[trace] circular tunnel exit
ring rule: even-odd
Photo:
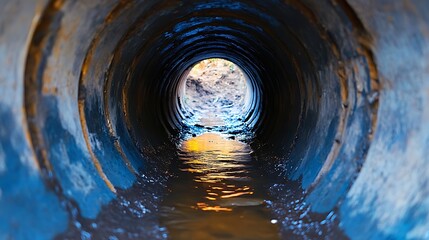
[[[249,79],[237,65],[225,59],[212,58],[203,60],[193,65],[191,69],[185,72],[180,83],[178,96],[179,106],[179,111],[183,116],[188,124],[196,124],[213,126],[220,125],[230,125],[238,124],[246,118],[250,111],[254,106],[252,103],[256,102],[253,87]]]
[[[175,221],[165,220],[165,206],[171,206],[172,187],[181,190],[191,174],[197,172],[189,186],[208,190],[201,196],[223,203],[216,205],[198,201],[195,211],[254,208],[267,218],[266,236],[284,238],[292,236],[298,239],[336,239],[425,238],[429,218],[426,177],[416,181],[407,171],[424,177],[427,164],[424,145],[429,135],[424,123],[428,118],[423,106],[427,98],[427,63],[415,59],[423,59],[429,48],[424,11],[429,5],[415,0],[404,8],[401,1],[390,3],[337,0],[309,1],[188,0],[120,1],[107,0],[97,1],[38,0],[24,7],[11,0],[7,0],[0,20],[0,51],[1,75],[0,118],[5,121],[0,130],[0,207],[0,223],[0,237],[24,239],[37,236],[41,239],[59,238],[162,239],[170,238]],[[223,147],[237,164],[223,169],[237,169],[237,182],[216,186],[204,182],[216,163],[209,159],[221,159],[225,152],[213,146],[213,141]],[[208,84],[195,76],[216,75],[201,69],[211,63],[226,71]],[[253,186],[237,183],[248,177],[259,182]],[[396,182],[399,177],[413,186],[404,190]],[[168,211],[178,219],[187,218],[182,212]],[[9,25],[2,24],[13,16],[21,20]],[[242,198],[255,192],[265,192],[257,198]],[[229,76],[237,77],[239,85],[232,86]],[[226,200],[231,197],[241,196],[240,201]],[[227,236],[214,232],[213,239]],[[248,228],[256,228],[253,222],[247,220]],[[196,165],[194,157],[204,159]]]

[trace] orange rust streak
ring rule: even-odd
[[[369,71],[371,82],[371,90],[375,91],[379,91],[381,87],[380,84],[378,71],[371,51],[369,47],[369,46],[364,45],[362,41],[359,42],[362,44],[362,47],[357,49],[358,53],[359,53],[365,57]]]
[[[107,177],[103,171],[101,165],[99,161],[92,150],[90,143],[86,121],[84,109],[84,102],[83,100],[79,100],[78,105],[80,115],[80,119],[82,127],[83,133],[88,151],[95,166],[99,174],[108,187],[112,192],[116,193],[116,189]]]
[[[106,23],[109,23],[119,16],[119,15],[124,8],[129,4],[133,2],[132,1],[126,0],[120,0],[118,3],[106,17],[105,20]]]
[[[126,165],[130,171],[136,174],[138,174],[137,170],[134,168],[128,158],[123,151],[123,150],[120,145],[118,141],[115,141],[114,144],[115,147],[120,154]]]
[[[54,0],[52,3],[52,5],[53,9],[58,11],[63,6],[65,1],[63,0]]]
[[[339,67],[338,71],[337,69],[337,74],[340,80],[341,92],[341,98],[343,103],[346,103],[348,99],[348,92],[347,85],[348,87],[347,81],[348,75],[346,72],[345,67],[341,64]]]

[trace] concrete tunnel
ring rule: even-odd
[[[251,143],[259,164],[265,172],[302,190],[303,199],[311,212],[318,216],[311,224],[320,225],[329,218],[339,228],[320,227],[318,237],[300,236],[304,239],[429,239],[429,109],[426,105],[429,101],[429,2],[417,0],[377,1],[349,0],[270,0],[260,1],[238,0],[154,0],[140,1],[96,0],[92,1],[40,0],[2,0],[0,15],[0,239],[108,238],[110,230],[89,229],[98,218],[98,225],[112,226],[124,223],[118,239],[131,239],[129,219],[139,219],[133,227],[141,232],[140,239],[163,239],[168,237],[158,222],[156,212],[169,177],[166,171],[175,157],[168,153],[176,136],[186,127],[183,123],[186,117],[179,100],[183,75],[195,62],[212,57],[224,58],[237,64],[247,75],[251,93],[244,123],[255,135]],[[282,197],[291,193],[286,185],[277,191],[279,213],[287,203]]]

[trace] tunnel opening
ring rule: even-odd
[[[253,92],[247,76],[243,72],[236,64],[224,59],[213,58],[203,60],[195,64],[183,77],[184,79],[179,87],[180,91],[179,96],[179,102],[181,114],[187,117],[186,121],[188,125],[198,125],[211,127],[229,125],[240,125],[244,120],[251,107]]]
[[[305,4],[299,1],[216,1],[123,1],[114,4],[78,3],[63,1],[51,1],[42,13],[30,42],[25,68],[25,117],[29,127],[28,135],[39,166],[43,171],[43,181],[67,207],[64,211],[68,225],[63,229],[42,233],[62,236],[125,237],[168,238],[168,230],[160,222],[163,212],[160,208],[170,183],[174,183],[175,176],[183,161],[183,146],[189,150],[189,140],[210,134],[225,134],[227,143],[248,144],[245,151],[264,186],[258,188],[267,190],[266,201],[245,199],[249,205],[263,205],[276,217],[267,219],[276,223],[282,236],[312,237],[321,236],[342,238],[353,228],[352,224],[340,230],[338,226],[340,216],[353,221],[340,207],[362,167],[375,130],[378,105],[378,74],[370,48],[371,38],[345,1],[311,1]],[[246,95],[233,124],[201,124],[193,118],[193,108],[186,100],[186,77],[197,62],[213,58],[226,59],[240,67],[246,82]],[[199,206],[204,208],[227,209],[229,204],[245,204],[242,202]],[[199,151],[190,151],[194,157]]]

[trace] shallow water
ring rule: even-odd
[[[247,133],[231,135],[212,131],[222,130],[221,126],[200,135],[181,142],[178,147],[161,147],[154,152],[147,170],[131,188],[124,190],[118,189],[117,198],[104,207],[96,219],[87,219],[80,216],[78,206],[68,206],[73,215],[68,230],[55,239],[192,239],[200,240],[225,239],[346,239],[339,226],[339,216],[333,211],[325,214],[311,213],[311,207],[305,202],[305,193],[299,181],[288,181],[266,168],[261,168],[260,164],[263,160],[265,166],[278,160],[275,156],[270,154],[253,156],[252,150],[248,145],[232,138],[246,139]],[[205,126],[196,129],[203,131]],[[190,132],[184,136],[193,136]],[[176,158],[175,150],[180,158]]]
[[[194,137],[182,142],[179,147],[179,161],[176,174],[176,179],[172,179],[169,189],[171,191],[164,201],[162,208],[161,224],[167,227],[169,239],[279,239],[279,230],[277,224],[277,220],[273,218],[267,206],[269,199],[265,183],[258,175],[258,171],[253,165],[254,160],[251,156],[251,148],[246,144],[229,138],[219,133],[205,133],[199,136]]]

